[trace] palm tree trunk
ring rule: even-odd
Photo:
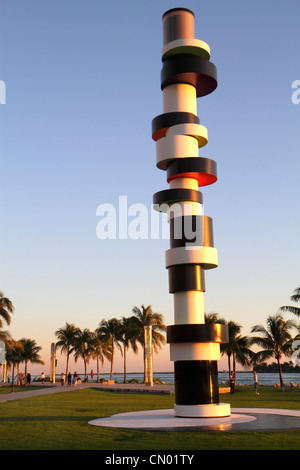
[[[123,382],[126,383],[126,349],[127,349],[124,343],[124,378]]]
[[[99,373],[99,365],[100,361],[99,359],[99,355],[97,355],[97,380],[98,384],[100,382]]]
[[[234,353],[233,356],[233,364],[234,380],[234,384],[236,384],[236,358]]]
[[[230,357],[230,353],[227,353],[228,363],[229,380],[230,380],[231,372],[231,366]]]
[[[17,366],[17,384],[19,387],[21,383],[20,380],[20,364],[18,361]]]
[[[11,392],[14,392],[14,375],[15,363],[13,360],[12,373],[12,379]]]
[[[83,356],[84,363],[85,379],[87,376],[87,365],[86,358],[87,357]]]
[[[27,386],[27,375],[28,365],[28,361],[29,360],[25,359],[25,365],[24,380],[24,385]]]
[[[114,344],[112,340],[112,347],[111,362],[111,367],[110,376],[110,380],[112,380],[113,367],[114,355]]]
[[[281,359],[277,358],[278,368],[279,372],[280,382],[281,390],[284,391],[284,387],[282,373],[281,365],[280,360]]]
[[[67,354],[66,369],[66,377],[68,376],[69,362],[69,354],[70,354],[68,349]]]
[[[146,383],[146,379],[148,376],[148,367],[146,355],[145,346],[144,347],[144,383]]]

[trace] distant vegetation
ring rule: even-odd
[[[263,363],[255,366],[254,369],[258,372],[262,373],[266,372],[271,373],[277,373],[278,371],[278,364],[274,362],[270,363],[272,364]],[[283,373],[299,373],[300,371],[300,366],[293,364],[290,360],[289,362],[285,362],[281,364],[281,368]]]

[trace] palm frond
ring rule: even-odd
[[[295,306],[282,306],[281,308],[280,306],[280,311],[289,312],[295,314],[296,316],[300,316],[300,308]]]

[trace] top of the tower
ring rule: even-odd
[[[164,13],[162,18],[163,18],[167,15],[172,14],[170,13],[175,14],[177,13],[175,12],[179,12],[182,11],[187,12],[193,15],[194,16],[193,10],[192,12],[191,10],[186,8],[182,8],[178,7],[179,8],[174,8],[169,10]]]
[[[163,41],[164,45],[170,42],[178,39],[193,38],[195,37],[195,21],[194,14],[191,10],[184,8],[175,8],[169,10],[165,12],[162,18],[163,22]]]

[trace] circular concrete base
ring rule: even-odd
[[[96,419],[89,422],[90,425],[106,427],[133,429],[139,430],[178,431],[246,431],[296,429],[300,429],[300,411],[252,408],[234,408],[230,416],[215,418],[183,418],[175,416],[174,409],[156,410],[151,410],[118,414],[105,418]]]
[[[218,404],[200,405],[179,405],[175,404],[174,407],[175,416],[183,418],[217,418],[231,416],[230,405],[231,404],[219,403]]]

